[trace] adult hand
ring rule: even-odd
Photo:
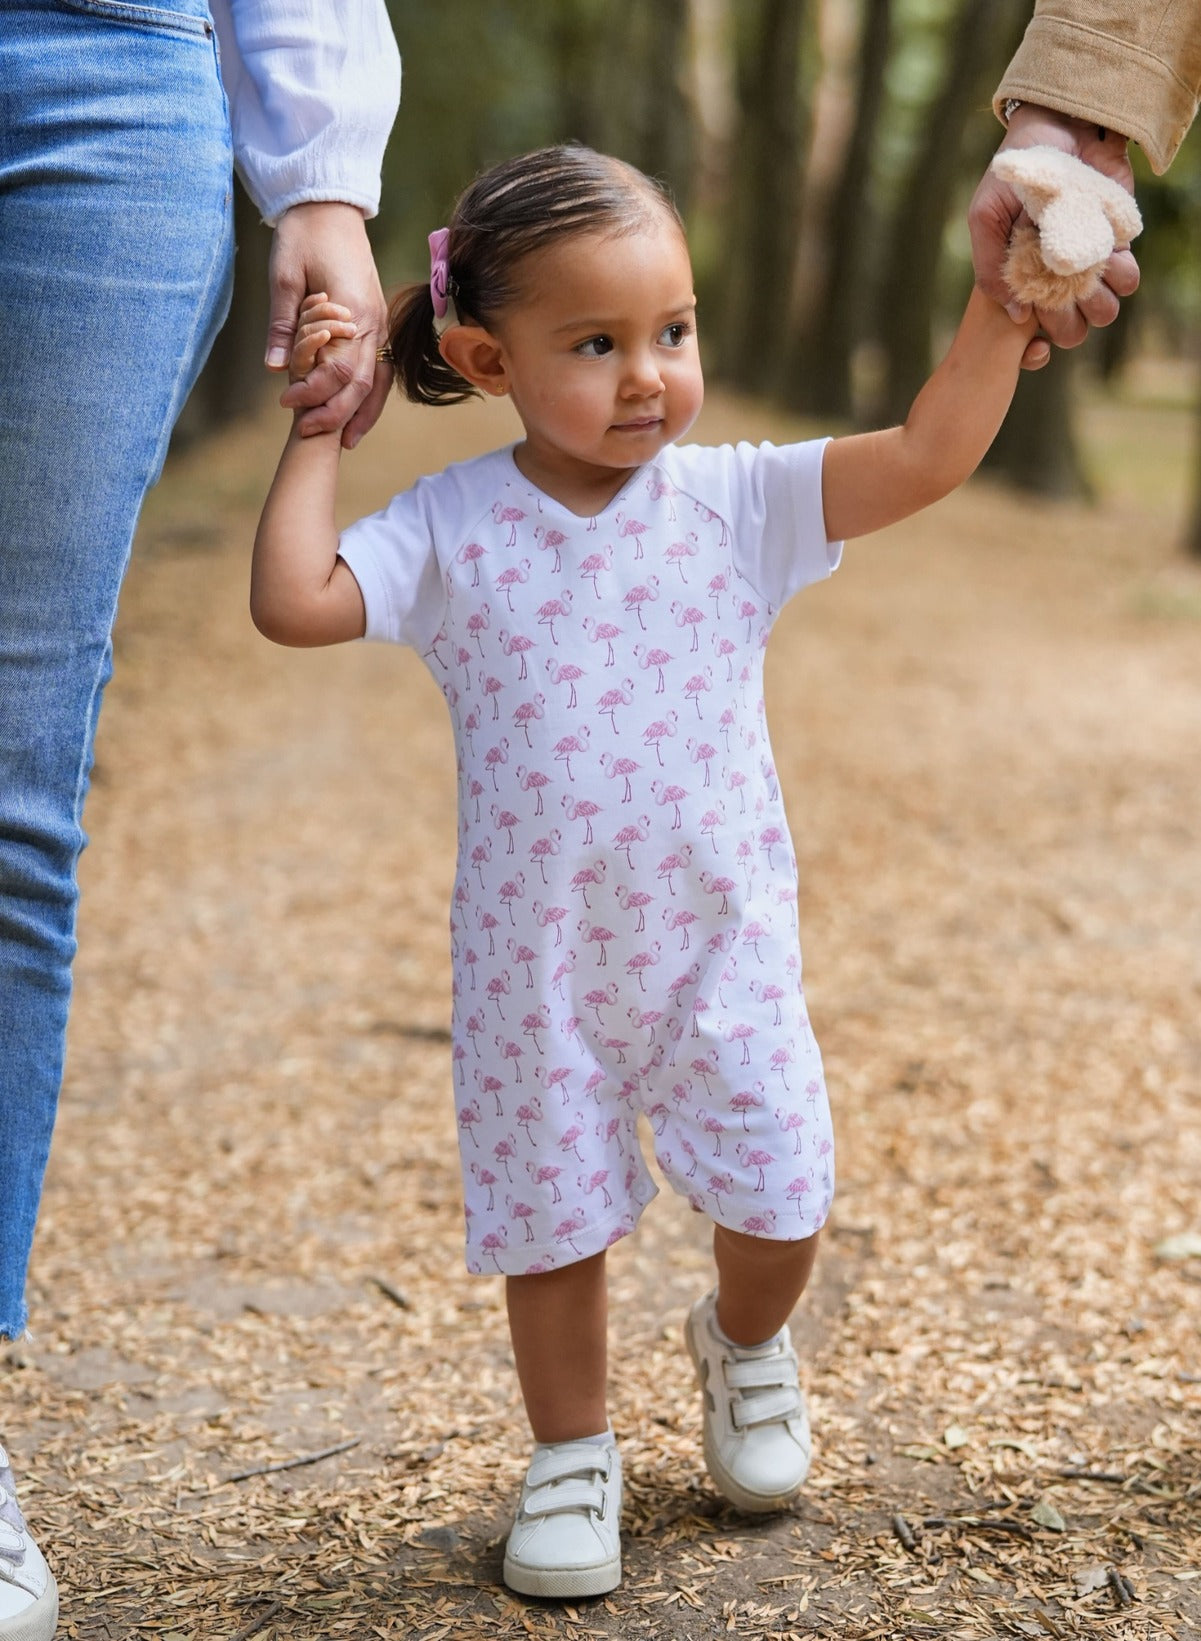
[[[1042,144],[1062,149],[1118,181],[1133,194],[1133,178],[1125,136],[1036,105],[1024,104],[1014,110],[1000,150]],[[994,300],[1005,306],[1016,321],[1028,317],[1031,305],[1017,303],[1003,278],[1002,268],[1012,230],[1024,212],[1015,192],[988,170],[978,186],[969,210],[969,225],[977,285]],[[1075,308],[1036,311],[1041,329],[1052,342],[1061,347],[1074,347],[1083,341],[1091,325],[1106,326],[1117,317],[1121,299],[1136,291],[1139,281],[1139,267],[1128,247],[1111,254],[1096,294]]]
[[[342,428],[342,445],[352,449],[379,417],[392,379],[389,367],[378,362],[375,354],[385,341],[386,307],[367,236],[363,214],[357,207],[339,202],[314,202],[293,206],[276,224],[270,260],[271,297],[266,360],[269,369],[287,371],[301,303],[311,293],[324,292],[350,312],[355,329],[354,342],[331,350],[304,381],[294,382],[280,397],[284,407],[302,412],[296,426],[302,437]]]

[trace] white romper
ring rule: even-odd
[[[670,1184],[716,1221],[771,1240],[809,1237],[827,1218],[833,1187],[831,1124],[821,1062],[805,1010],[798,939],[796,862],[773,765],[763,706],[763,652],[775,615],[790,594],[836,568],[842,546],[826,542],[821,500],[822,441],[786,446],[667,447],[594,519],[574,515],[526,481],[507,448],[426,477],[341,535],[340,552],[364,593],[368,637],[408,644],[420,652],[451,707],[459,782],[459,858],[452,910],[454,1071],[470,1270],[525,1274],[590,1257],[630,1231],[655,1189],[634,1134],[639,1113],[649,1118],[657,1161]]]

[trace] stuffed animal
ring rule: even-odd
[[[1142,218],[1132,195],[1120,184],[1075,157],[1053,147],[1044,145],[1000,151],[992,161],[992,171],[1015,190],[1032,221],[1014,228],[1004,269],[1005,280],[1017,298],[1044,309],[1067,308],[1086,298],[1099,286],[1105,263],[1116,246],[1126,246],[1142,229]]]

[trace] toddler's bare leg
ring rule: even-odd
[[[506,1295],[511,1335],[519,1381],[535,1440],[541,1443],[557,1443],[597,1434],[607,1428],[607,1290],[604,1252],[561,1269],[506,1279]]]
[[[728,1339],[740,1346],[754,1346],[767,1340],[784,1325],[808,1282],[817,1253],[818,1234],[800,1241],[777,1241],[749,1236],[715,1224],[714,1231],[714,1255],[719,1278],[716,1308],[717,1324]]]

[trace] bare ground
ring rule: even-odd
[[[150,502],[125,600],[92,800],[72,1059],[34,1269],[35,1341],[10,1351],[3,1426],[64,1587],[63,1635],[80,1641],[492,1637],[1191,1637],[1201,1632],[1201,1360],[1201,1088],[1201,575],[1173,557],[1189,429],[1183,411],[1150,403],[1093,411],[1091,430],[1107,497],[1103,510],[1033,507],[977,483],[918,522],[852,548],[842,571],[783,617],[769,668],[777,756],[802,864],[807,993],[826,1056],[840,1142],[840,1190],[814,1287],[795,1318],[818,1443],[811,1484],[793,1514],[757,1523],[721,1505],[699,1464],[699,1409],[679,1331],[686,1304],[709,1282],[705,1225],[665,1191],[613,1259],[612,1413],[627,1458],[627,1577],[613,1597],[570,1609],[517,1600],[499,1582],[502,1543],[526,1450],[498,1283],[463,1272],[446,1026],[453,783],[445,709],[415,658],[365,646],[315,655],[272,650],[244,614],[248,539],[283,426],[276,413],[179,462]],[[430,413],[399,408],[347,467],[346,516],[375,507],[420,469],[509,436],[490,410]],[[701,437],[796,435],[767,412],[714,398]],[[335,1448],[305,1467],[233,1478]]]

